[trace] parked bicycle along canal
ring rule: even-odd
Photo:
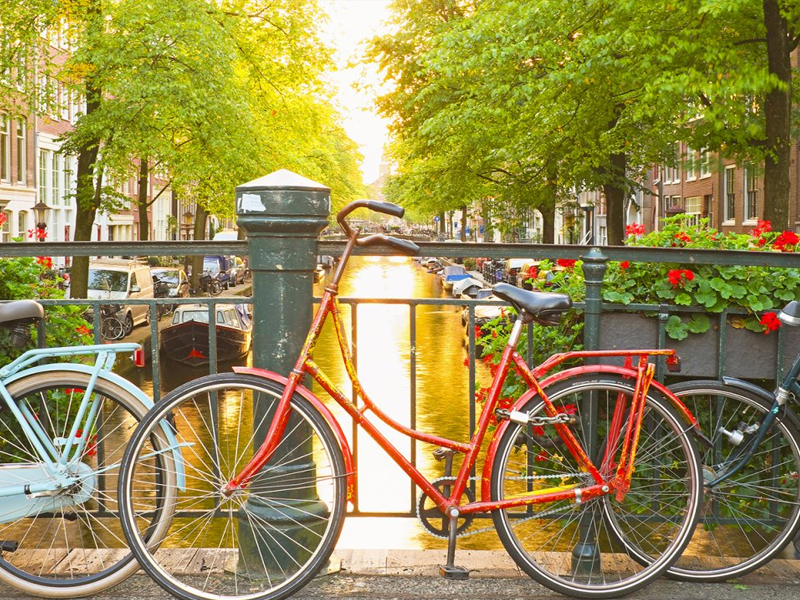
[[[416,361],[417,429],[457,440],[467,440],[469,419],[469,372],[464,363],[468,357],[465,332],[461,322],[461,308],[456,306],[419,306],[416,310]],[[405,304],[364,303],[359,306],[357,316],[357,369],[366,392],[383,410],[402,423],[411,426],[411,354],[410,307]],[[354,257],[340,286],[340,297],[409,299],[446,297],[439,279],[408,257]],[[360,432],[354,444],[349,418],[334,402],[328,402],[350,438],[351,447],[357,448],[359,510],[364,513],[401,514],[411,510],[411,499],[419,496],[411,482],[365,433]],[[346,520],[339,547],[356,549],[385,548],[425,549],[446,547],[445,540],[432,537],[415,518],[351,517]],[[346,394],[351,391],[330,320],[315,350],[313,358]],[[191,368],[161,358],[161,396],[180,385],[208,373],[207,368]],[[489,530],[459,539],[459,547],[466,549],[500,549],[501,545],[488,519],[476,519],[470,530]],[[443,475],[443,464],[432,457],[433,447],[417,442],[417,460],[424,474],[433,480]],[[148,393],[152,393],[152,372],[148,369],[127,370],[123,373]],[[380,426],[383,433],[409,457],[411,453],[411,441],[385,426]],[[479,361],[476,376],[476,386],[488,385],[492,378]],[[687,553],[703,556],[704,535],[699,532]],[[347,330],[350,336],[351,306],[342,304]],[[220,426],[239,424],[236,416],[226,415]],[[134,338],[140,340],[147,334],[145,328],[136,328]],[[315,295],[320,296],[323,288],[323,283],[315,285]],[[314,391],[325,400],[326,394],[314,384]],[[236,364],[251,364],[249,354]],[[791,544],[783,556],[794,557]],[[220,372],[233,365],[219,364]],[[748,542],[741,540],[742,548],[749,548]]]
[[[416,364],[417,428],[453,439],[467,441],[469,434],[469,373],[464,361],[468,358],[464,328],[461,322],[461,308],[453,306],[419,306],[416,310]],[[402,423],[411,425],[411,356],[410,307],[402,304],[360,304],[357,315],[357,364],[359,376],[367,393],[383,410]],[[353,257],[340,287],[340,297],[409,299],[447,297],[437,276],[429,273],[416,262],[404,257]],[[404,513],[411,509],[412,483],[363,431],[358,437],[359,509],[366,513]],[[364,517],[347,519],[340,543],[344,548],[445,548],[445,541],[432,537],[415,519]],[[314,361],[347,393],[351,391],[330,320],[314,352]],[[208,368],[190,368],[161,358],[161,396],[179,385],[206,374]],[[432,457],[433,447],[417,442],[417,461],[428,478],[437,478],[443,474],[443,464]],[[500,541],[492,531],[465,538],[459,547],[500,548]],[[124,375],[148,392],[153,391],[150,368],[126,371]],[[380,427],[384,434],[410,457],[411,445],[408,439],[386,427]],[[350,419],[332,402],[328,402],[347,433],[351,435]],[[476,385],[488,384],[492,378],[479,364]],[[490,526],[491,520],[478,519],[471,528],[478,529]],[[351,307],[342,305],[349,334]],[[236,364],[251,364],[249,354]],[[315,385],[314,392],[325,398],[325,393]],[[315,286],[315,295],[321,296],[321,283]],[[231,365],[219,364],[220,371],[229,369]]]

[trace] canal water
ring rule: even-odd
[[[464,361],[468,358],[460,306],[418,306],[416,310],[416,345],[412,352],[416,357],[416,428],[458,441],[467,441],[469,436],[469,373]],[[357,310],[357,364],[359,376],[367,394],[391,417],[406,425],[412,425],[410,372],[412,351],[409,305],[400,304],[360,304]],[[358,508],[361,513],[407,513],[418,494],[410,480],[365,433],[359,432],[354,442],[350,418],[315,385],[314,390],[332,408],[357,451],[359,480]],[[340,298],[445,298],[439,278],[406,257],[352,257],[340,286]],[[415,519],[388,517],[347,518],[339,546],[345,548],[445,548],[445,540],[432,537]],[[346,394],[352,393],[330,319],[314,351],[314,360]],[[186,382],[206,374],[208,370],[181,366],[163,361],[161,371],[161,395]],[[442,476],[444,464],[432,458],[433,446],[416,442],[416,455],[419,468],[430,480]],[[493,531],[464,538],[458,545],[465,548],[498,548],[500,543]],[[412,450],[409,439],[386,426],[380,430],[409,458]],[[152,372],[147,369],[124,374],[148,393],[152,393]],[[490,376],[478,365],[477,386],[489,384]],[[348,336],[351,331],[351,307],[344,303],[343,310]],[[488,527],[491,521],[478,519],[472,528]],[[322,283],[315,287],[315,296],[321,296]],[[251,356],[242,358],[242,364],[249,364]]]

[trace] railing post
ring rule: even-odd
[[[239,225],[247,233],[249,264],[252,275],[253,321],[253,365],[288,376],[300,352],[312,320],[313,272],[316,267],[315,247],[317,236],[327,224],[330,211],[330,189],[289,171],[281,170],[236,188],[236,207]],[[311,531],[325,521],[313,515],[327,514],[327,508],[318,498],[313,485],[293,485],[295,491],[284,494],[280,501],[267,505],[251,498],[247,508],[251,518],[239,512],[239,544],[241,555],[237,569],[257,578],[265,573],[253,572],[253,566],[276,574],[290,570],[308,557],[296,556],[305,548],[315,549],[317,539]],[[272,478],[281,470],[295,481],[300,477],[315,478],[310,433],[305,426],[297,427],[291,424],[286,429],[292,439],[280,446],[269,462],[291,466],[269,468]],[[276,531],[297,542],[291,546],[295,556],[283,555],[280,547],[261,548],[276,536]],[[253,406],[254,423],[271,423],[269,412],[272,403],[264,401]],[[265,430],[256,432],[256,444],[260,443]],[[307,544],[302,541],[309,536],[313,537]]]
[[[602,285],[607,265],[607,258],[598,247],[593,247],[582,257],[585,284],[584,335],[584,350],[598,350],[600,343],[600,320],[602,300]],[[577,573],[585,573],[600,572],[600,551],[592,525],[592,521],[597,515],[585,514],[580,523],[579,541],[572,550],[573,570]],[[587,392],[582,400],[583,406],[581,413],[582,427],[586,437],[587,451],[590,457],[596,457],[598,452],[598,439],[597,424],[599,419],[597,398],[595,393]]]

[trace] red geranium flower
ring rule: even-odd
[[[775,312],[766,312],[761,318],[759,322],[764,328],[764,334],[768,334],[772,331],[777,330],[781,325],[781,323],[777,316]]]
[[[51,269],[53,265],[52,260],[52,259],[53,258],[40,256],[36,258],[37,263],[43,267]]]
[[[0,224],[1,226],[5,222],[7,218],[5,214],[5,213],[0,212]]]
[[[674,238],[679,241],[686,243],[691,243],[691,238],[684,232],[682,231],[675,234]]]
[[[624,269],[628,269],[630,265],[629,261],[622,261],[620,264],[620,268],[624,270]]]
[[[88,335],[92,332],[91,331],[87,326],[83,325],[76,328],[76,332],[83,335]]]
[[[778,236],[773,244],[773,248],[782,252],[793,252],[800,239],[793,231],[784,231]]]
[[[764,220],[758,220],[757,225],[755,229],[750,232],[755,237],[761,236],[762,233],[771,232],[772,230],[770,221]]]
[[[557,265],[561,267],[568,268],[573,268],[575,264],[577,261],[574,259],[557,259]]]
[[[694,280],[694,274],[692,271],[683,269],[673,269],[668,272],[668,278],[673,288],[683,287],[688,281]]]
[[[643,224],[638,224],[634,223],[626,226],[626,235],[629,236],[633,235],[638,236],[645,234],[645,228]]]

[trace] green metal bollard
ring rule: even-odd
[[[599,248],[593,247],[583,258],[583,267],[586,289],[584,319],[584,350],[598,350],[600,342],[600,319],[602,299],[601,292],[608,259]],[[581,518],[579,540],[572,552],[572,567],[574,572],[586,575],[600,571],[600,551],[591,522],[592,514],[586,514]],[[582,411],[583,427],[588,445],[586,449],[590,457],[598,455],[597,424],[599,418],[597,398],[588,391],[582,400],[584,407]]]
[[[286,170],[281,170],[236,188],[236,207],[239,225],[247,234],[250,269],[252,273],[253,321],[253,365],[288,376],[300,352],[312,320],[313,272],[316,267],[315,244],[318,234],[327,226],[330,209],[330,189]],[[301,548],[313,548],[313,543],[301,543],[322,522],[313,515],[327,515],[327,507],[319,500],[312,486],[301,485],[300,478],[314,478],[314,463],[307,458],[293,459],[289,454],[311,458],[310,437],[306,426],[297,428],[291,420],[287,429],[293,439],[281,445],[271,461],[292,465],[282,468],[286,478],[299,482],[293,488],[298,491],[284,493],[279,510],[252,499],[248,500],[249,519],[240,509],[239,518],[239,547],[241,555],[236,570],[249,577],[258,578],[283,573],[308,557],[300,556]],[[265,547],[278,531],[298,543],[292,547],[295,555],[285,554],[282,548]],[[254,422],[270,424],[271,420],[266,403],[254,405]],[[255,435],[258,444],[267,431],[265,427]],[[257,475],[250,485],[258,487]],[[253,572],[254,565],[266,572]],[[267,565],[261,562],[267,556]]]

